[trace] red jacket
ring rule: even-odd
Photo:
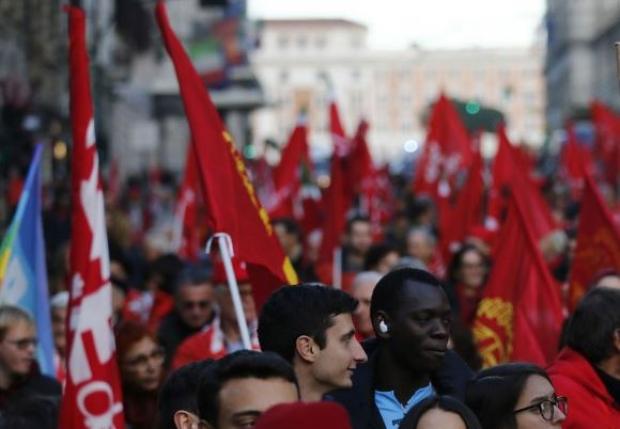
[[[563,425],[563,429],[620,429],[620,404],[614,404],[614,400],[591,364],[579,353],[567,347],[562,350],[552,365],[547,369],[554,385],[556,392],[560,395],[568,397],[568,415]]]
[[[217,360],[225,356],[229,353],[229,348],[226,342],[225,337],[220,327],[220,323],[217,317],[209,328],[202,332],[200,332],[189,337],[180,344],[175,353],[172,363],[172,369],[176,369],[193,362],[209,359]],[[254,328],[250,330],[252,346],[253,350],[260,350],[258,339]]]

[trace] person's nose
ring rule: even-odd
[[[363,363],[367,361],[367,355],[363,348],[357,339],[354,336],[353,341],[353,359],[354,359],[356,363]]]
[[[443,321],[445,320],[438,318],[434,319],[431,334],[432,337],[439,339],[448,339],[450,334],[449,325]]]
[[[567,417],[565,413],[556,405],[555,406],[555,410],[554,414],[553,423],[561,423],[565,421]]]

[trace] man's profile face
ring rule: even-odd
[[[281,378],[258,379],[250,377],[230,380],[223,385],[218,396],[219,408],[217,429],[242,429],[254,427],[256,421],[261,414],[268,409],[278,404],[295,402],[299,400],[297,388],[295,384]]]
[[[324,348],[320,350],[317,360],[313,363],[312,370],[313,375],[316,381],[332,390],[336,388],[347,388],[352,386],[352,382],[351,378],[354,370],[359,363],[363,363],[367,360],[367,356],[359,342],[355,336],[355,331],[351,315],[347,313],[337,315],[332,318],[332,325],[325,331],[326,343]]]
[[[26,376],[30,371],[35,358],[36,346],[37,342],[35,326],[33,324],[23,321],[19,321],[7,329],[4,339],[0,343],[0,366],[5,374],[12,376]]]
[[[211,318],[213,314],[214,292],[213,286],[208,283],[202,283],[194,285],[184,285],[178,291],[176,297],[176,303],[177,311],[181,319],[188,327],[198,329],[205,325]]]
[[[432,371],[440,366],[446,351],[450,332],[451,312],[448,300],[443,290],[439,287],[417,282],[407,281],[398,298],[398,307],[391,316],[390,325],[390,347],[394,355],[402,366],[417,370]]]
[[[354,314],[357,328],[362,336],[366,338],[374,335],[370,312],[370,304],[372,295],[376,282],[374,281],[368,281],[364,282],[361,282],[355,285],[352,295],[359,302]]]

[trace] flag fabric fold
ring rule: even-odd
[[[247,263],[254,290],[254,295],[257,305],[261,306],[273,290],[284,284],[293,284],[297,282],[297,276],[290,262],[281,249],[271,225],[268,213],[261,205],[249,177],[243,160],[235,145],[231,136],[225,129],[215,107],[212,102],[203,81],[198,74],[170,25],[164,3],[159,1],[156,7],[156,16],[163,40],[174,66],[190,130],[206,207],[207,222],[212,232],[223,232],[229,234],[232,240],[235,256]]]
[[[535,239],[527,203],[521,193],[512,193],[509,203],[507,217],[499,233],[498,242],[495,251],[495,259],[483,297],[478,307],[473,327],[473,333],[485,366],[490,366],[509,361],[527,361],[543,366],[551,362],[557,350],[559,335],[563,319],[563,314],[559,284],[555,283],[543,259]]]
[[[92,100],[90,90],[89,63],[86,45],[86,19],[83,10],[77,7],[67,7],[69,20],[71,113],[73,142],[72,170],[72,218],[70,268],[70,297],[67,321],[67,378],[61,405],[59,427],[77,429],[107,428],[118,429],[124,428],[122,396],[115,352],[114,337],[112,329],[112,291],[110,281],[110,265],[105,220],[103,191],[99,174],[99,165],[96,147]]]
[[[35,321],[38,341],[37,358],[40,369],[46,375],[55,376],[53,353],[54,348],[52,335],[44,240],[41,212],[42,207],[40,173],[40,167],[43,147],[40,143],[35,149],[33,157],[14,217],[0,247],[0,303],[18,306],[27,311]]]
[[[573,310],[590,286],[596,275],[603,270],[611,268],[616,269],[620,268],[620,232],[614,222],[612,214],[605,204],[592,177],[588,175],[585,180],[584,192],[582,197],[577,236],[577,243],[571,269],[568,302],[569,310]]]

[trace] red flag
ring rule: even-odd
[[[490,191],[489,216],[497,221],[501,220],[502,214],[506,207],[508,193],[521,192],[525,201],[527,201],[532,218],[532,226],[535,239],[540,240],[557,227],[549,206],[544,200],[538,188],[529,174],[522,174],[527,165],[519,160],[520,156],[508,139],[504,126],[499,126],[498,131],[498,149],[492,170],[493,182]]]
[[[620,118],[611,108],[595,100],[591,105],[592,120],[595,126],[597,136],[596,143],[596,154],[603,164],[605,171],[604,178],[613,186],[617,186],[618,174],[620,170]]]
[[[70,40],[70,86],[73,141],[72,178],[72,232],[70,272],[71,284],[67,323],[67,375],[60,415],[60,427],[73,429],[112,428],[120,429],[124,427],[121,391],[115,353],[114,338],[112,328],[112,292],[109,280],[110,268],[105,222],[104,204],[95,139],[92,102],[90,92],[89,65],[85,37],[85,14],[79,7],[68,7]]]
[[[527,203],[517,191],[510,199],[507,218],[500,232],[494,265],[490,274],[489,280],[478,308],[473,328],[473,332],[485,366],[491,366],[499,363],[518,360],[531,362],[544,366],[552,360],[557,350],[557,343],[563,319],[560,288],[553,280],[538,248],[533,232],[532,223]]]
[[[569,184],[573,198],[578,200],[581,195],[587,174],[592,173],[592,162],[590,152],[577,141],[573,125],[569,124],[566,129],[567,135],[567,140],[562,150],[561,159],[563,174]]]
[[[569,302],[568,301],[569,310],[573,310],[590,285],[595,275],[606,268],[620,269],[620,232],[614,222],[612,214],[605,204],[591,176],[586,176],[585,186],[582,198],[576,246],[570,277]]]
[[[301,169],[304,168],[311,170],[311,166],[307,136],[307,127],[304,120],[300,120],[292,132],[288,142],[282,152],[282,156],[280,162],[273,172],[274,186],[275,195],[273,203],[270,205],[269,212],[272,217],[294,217],[294,198],[298,196],[302,184],[301,177]]]
[[[484,191],[483,168],[483,161],[481,153],[478,150],[475,155],[466,180],[463,186],[459,191],[455,205],[447,210],[447,214],[442,217],[445,223],[441,227],[441,243],[442,253],[445,260],[450,260],[451,253],[454,251],[455,244],[461,243],[473,226],[475,227],[483,224],[483,201]]]
[[[181,95],[192,136],[192,143],[197,159],[205,203],[207,207],[207,221],[213,232],[224,232],[230,235],[235,251],[235,256],[248,263],[248,268],[254,289],[254,296],[258,306],[262,304],[273,290],[283,284],[292,284],[297,282],[297,276],[289,260],[285,256],[271,226],[267,211],[262,207],[250,181],[242,158],[237,150],[230,134],[226,131],[203,83],[169,24],[165,6],[161,0],[156,7],[157,19],[166,48],[173,62],[180,88]]]
[[[177,250],[180,256],[191,261],[195,261],[200,253],[201,237],[198,221],[198,199],[201,192],[200,188],[198,168],[192,145],[190,142],[187,147],[186,162],[183,180],[177,198],[174,216],[174,238]]]
[[[429,122],[429,128],[425,146],[417,167],[414,178],[413,189],[415,193],[426,193],[432,196],[436,196],[439,179],[451,180],[458,171],[469,167],[473,159],[473,154],[471,140],[458,112],[450,100],[442,94],[434,105]]]

